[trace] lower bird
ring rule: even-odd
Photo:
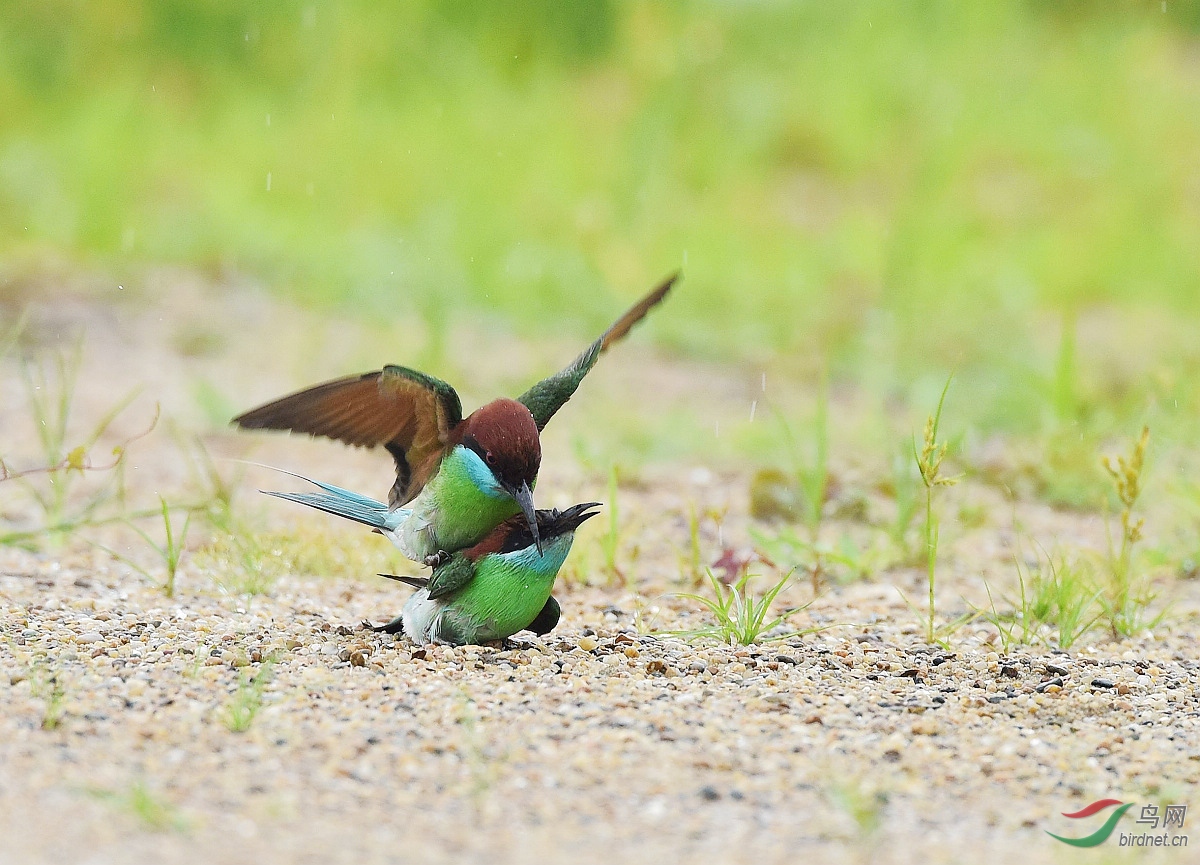
[[[437,564],[430,578],[384,575],[418,588],[393,621],[375,629],[390,633],[403,633],[418,643],[476,644],[505,639],[526,628],[540,635],[549,632],[558,623],[560,608],[550,591],[571,547],[576,529],[595,514],[599,503],[582,503],[563,510],[538,510],[535,514],[542,552],[527,521],[520,515],[507,519],[474,546],[447,556]]]

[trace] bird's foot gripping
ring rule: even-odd
[[[403,617],[399,616],[386,624],[375,626],[369,626],[371,630],[377,633],[398,634],[403,633]]]
[[[423,558],[423,564],[431,568],[435,569],[446,563],[452,558],[452,554],[444,550],[439,551]]]

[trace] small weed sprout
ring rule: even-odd
[[[484,737],[481,730],[474,700],[465,689],[460,693],[461,702],[460,709],[456,720],[462,731],[462,745],[463,757],[470,775],[469,793],[473,808],[478,818],[483,816],[488,794],[496,781],[497,774],[495,762],[485,745]]]
[[[1144,520],[1133,513],[1142,491],[1142,477],[1150,434],[1149,427],[1144,427],[1128,458],[1119,455],[1115,462],[1107,456],[1102,459],[1102,465],[1112,480],[1121,506],[1121,535],[1119,547],[1114,550],[1110,533],[1106,559],[1107,583],[1101,595],[1104,612],[1114,638],[1132,635],[1161,621],[1162,614],[1151,620],[1144,619],[1144,610],[1155,598],[1147,580],[1135,577],[1134,562],[1135,545],[1142,540]]]
[[[132,391],[112,406],[79,444],[68,445],[68,429],[80,360],[79,347],[70,356],[58,356],[52,373],[43,365],[26,364],[23,368],[28,407],[36,427],[42,452],[38,466],[17,471],[0,460],[0,482],[13,481],[20,484],[42,513],[41,525],[33,529],[0,533],[0,544],[33,545],[42,537],[58,539],[78,529],[120,521],[131,515],[100,516],[101,509],[114,500],[124,509],[124,462],[129,445],[153,431],[159,419],[158,409],[146,430],[125,440],[113,448],[108,460],[97,465],[90,453],[118,416],[129,406],[136,394]],[[92,472],[108,475],[106,483],[82,496],[72,496],[76,480]]]
[[[100,546],[108,553],[131,567],[148,581],[158,586],[170,599],[175,596],[176,578],[185,547],[193,511],[187,510],[182,526],[177,534],[172,521],[171,508],[160,495],[160,513],[164,528],[165,542],[160,545],[145,531],[130,521],[126,521],[128,526],[148,545],[153,549],[163,563],[163,579],[160,583],[149,571],[130,559],[106,547]]]
[[[188,821],[173,804],[156,794],[143,782],[139,780],[133,783],[126,793],[119,793],[108,790],[94,789],[90,791],[92,795],[116,808],[132,815],[144,826],[153,831],[172,830],[178,832],[186,832],[190,827]]]
[[[284,554],[297,552],[297,538],[289,535],[261,531],[236,512],[234,505],[235,493],[244,472],[238,471],[232,479],[223,476],[201,439],[195,437],[190,444],[181,438],[180,446],[187,456],[191,485],[199,491],[198,502],[193,508],[213,530],[213,535],[196,553],[194,560],[200,569],[221,575],[215,579],[221,590],[231,595],[254,596],[268,594],[278,576],[297,564],[296,556]],[[324,545],[309,543],[308,548],[324,550]]]
[[[210,656],[211,647],[201,642],[193,653],[191,663],[186,666],[181,672],[184,677],[190,679],[194,680],[198,678],[204,666],[205,659]]]
[[[989,585],[985,581],[984,586],[988,597],[989,609],[976,608],[981,617],[997,629],[1003,652],[1008,653],[1014,645],[1031,645],[1039,638],[1038,630],[1029,613],[1025,584],[1018,564],[1018,575],[1020,590],[1019,604],[1013,613],[1001,612],[997,607]]]
[[[1013,612],[1000,612],[986,582],[990,609],[977,612],[998,630],[1004,652],[1016,645],[1031,645],[1037,642],[1050,644],[1043,634],[1043,627],[1054,631],[1056,647],[1068,650],[1099,621],[1103,614],[1099,606],[1100,592],[1096,590],[1086,568],[1063,557],[1056,559],[1046,554],[1044,570],[1040,565],[1035,572],[1028,576],[1019,559],[1015,559],[1018,579],[1019,597],[1011,604]]]
[[[1100,620],[1102,612],[1097,608],[1100,596],[1089,577],[1086,569],[1076,562],[1061,558],[1056,562],[1048,557],[1046,571],[1036,574],[1032,581],[1032,597],[1030,613],[1034,620],[1052,627],[1056,632],[1057,646],[1067,651]]]
[[[62,721],[66,692],[58,672],[37,664],[30,671],[30,681],[31,693],[45,703],[40,724],[41,729],[49,731],[57,729]]]
[[[238,687],[230,701],[224,708],[222,714],[222,721],[228,730],[237,733],[247,732],[262,706],[264,691],[273,674],[274,658],[263,659],[257,673],[252,677],[242,674]]]
[[[923,445],[919,453],[914,438],[913,451],[925,490],[925,506],[924,539],[926,554],[928,589],[928,616],[926,626],[926,638],[929,645],[935,642],[935,579],[939,534],[939,523],[933,507],[934,492],[937,487],[954,485],[959,477],[943,477],[940,473],[942,463],[947,451],[947,444],[938,440],[939,427],[945,399],[952,380],[952,375],[944,385],[935,413],[928,417],[924,430]]]
[[[882,824],[885,809],[889,801],[888,794],[860,778],[837,780],[823,791],[826,800],[847,815],[852,822],[859,842],[867,847],[859,852],[862,861],[871,861],[878,842],[878,831]]]
[[[728,645],[749,645],[764,639],[779,639],[811,633],[817,629],[779,633],[773,633],[794,615],[806,609],[813,601],[798,607],[790,608],[768,620],[768,613],[776,598],[790,582],[795,570],[786,573],[761,596],[756,598],[749,590],[749,584],[754,576],[748,572],[728,587],[709,570],[707,577],[716,597],[712,598],[693,593],[680,593],[680,597],[696,601],[711,613],[714,620],[713,624],[694,630],[664,632],[664,635],[682,637],[686,639],[713,638]]]
[[[8,650],[9,655],[17,664],[20,670],[20,675],[11,679],[13,684],[23,679],[28,682],[31,696],[42,701],[44,705],[39,726],[42,730],[52,731],[60,726],[65,710],[66,690],[61,677],[61,672],[50,658],[40,652],[32,656],[20,649],[5,634],[0,634],[1,645]]]
[[[661,611],[659,606],[655,605],[647,607],[641,593],[636,590],[633,593],[633,625],[639,635],[646,636],[654,634],[653,623]]]
[[[697,588],[704,584],[707,570],[704,561],[703,530],[707,522],[713,526],[718,551],[722,554],[727,553],[724,543],[723,525],[728,511],[727,507],[710,506],[701,510],[694,501],[690,501],[685,515],[688,533],[687,551],[681,556],[681,581],[693,588]]]
[[[814,548],[818,540],[825,502],[829,491],[829,462],[828,409],[829,387],[828,375],[824,372],[818,392],[816,412],[812,425],[813,447],[813,462],[809,467],[796,466],[796,474],[804,494],[805,510],[805,521],[812,536]]]
[[[752,528],[750,534],[755,544],[755,554],[762,561],[779,565],[800,561],[811,555],[818,557],[822,574],[843,583],[866,578],[890,560],[887,551],[875,546],[860,546],[849,534],[842,534],[836,543],[824,542],[814,549],[812,544],[789,526],[776,533],[771,534]]]

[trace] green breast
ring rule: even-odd
[[[441,637],[449,642],[474,643],[506,638],[528,626],[543,608],[551,593],[555,579],[571,547],[573,534],[553,538],[544,548],[544,555],[538,556],[536,549],[530,548],[513,553],[488,555],[479,561],[474,579],[448,604],[441,618]]]
[[[520,507],[512,497],[498,488],[486,467],[473,452],[459,445],[444,459],[439,470],[411,505],[413,510],[412,529],[406,532],[406,541],[418,559],[443,550],[453,552],[476,544],[501,522],[520,512]]]

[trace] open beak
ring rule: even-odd
[[[532,492],[527,482],[522,482],[519,488],[510,491],[519,505],[526,518],[540,557],[543,553],[537,522]]]

